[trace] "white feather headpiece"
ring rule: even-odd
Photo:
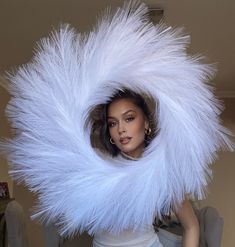
[[[168,213],[172,206],[181,203],[186,193],[192,193],[202,198],[211,173],[209,166],[216,157],[216,151],[222,147],[232,149],[233,145],[228,136],[230,132],[221,125],[218,117],[222,109],[221,104],[213,95],[213,88],[205,83],[214,72],[210,66],[200,63],[200,57],[191,57],[185,54],[189,39],[181,34],[181,29],[173,29],[162,24],[154,26],[146,17],[147,7],[135,1],[125,4],[112,16],[107,12],[99,22],[95,29],[87,35],[78,34],[68,26],[63,26],[49,38],[42,40],[32,63],[22,67],[12,76],[9,91],[12,96],[7,108],[7,114],[12,123],[12,127],[17,130],[16,137],[5,145],[11,165],[11,173],[16,180],[25,182],[30,189],[39,194],[39,207],[35,216],[58,222],[61,227],[61,233],[70,235],[87,230],[92,234],[102,230],[118,233],[127,228],[138,229],[152,223],[154,216],[159,217],[163,214]],[[90,139],[91,131],[90,113],[99,104],[107,102],[117,89],[126,88],[139,93],[146,93],[158,102],[157,113],[159,132],[145,151],[142,158],[135,162],[119,158],[105,158],[97,154],[92,147]]]

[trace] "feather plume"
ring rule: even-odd
[[[116,234],[127,228],[137,229],[152,224],[154,216],[160,217],[171,209],[172,205],[179,205],[188,192],[202,199],[211,174],[210,165],[216,159],[216,151],[222,148],[233,150],[234,146],[229,137],[231,133],[220,124],[219,115],[223,109],[222,104],[213,94],[213,87],[206,83],[214,74],[213,66],[202,64],[200,56],[189,57],[186,53],[189,37],[184,36],[180,28],[174,29],[163,24],[155,25],[148,21],[147,14],[148,10],[147,6],[136,1],[130,1],[112,15],[107,10],[96,26],[88,35],[81,35],[68,25],[63,25],[60,29],[38,43],[35,56],[32,62],[19,68],[16,74],[11,76],[8,90],[12,96],[6,111],[13,128],[17,130],[16,137],[1,146],[8,152],[8,159],[11,165],[11,174],[17,181],[24,181],[31,191],[39,194],[39,204],[34,216],[47,221],[54,221],[60,226],[61,234],[70,235],[87,230],[91,235],[103,229]],[[119,158],[111,158],[100,156],[92,147],[90,139],[91,131],[90,113],[98,104],[105,103],[119,88],[126,88],[149,95],[158,102],[157,112],[159,132],[145,151],[142,158],[135,162]]]

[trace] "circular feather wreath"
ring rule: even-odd
[[[24,181],[30,189],[39,194],[39,205],[34,217],[40,217],[45,220],[58,222],[62,234],[72,235],[86,230],[93,234],[101,230],[106,230],[116,234],[127,228],[137,229],[152,224],[153,218],[169,212],[172,207],[179,205],[187,193],[192,193],[200,198],[204,196],[204,190],[211,173],[209,166],[216,157],[216,151],[222,147],[232,149],[233,145],[228,136],[230,132],[220,124],[218,117],[222,109],[221,104],[213,95],[213,88],[205,83],[213,74],[213,69],[209,66],[201,63],[199,57],[190,57],[185,52],[190,38],[181,34],[181,29],[174,29],[161,24],[154,26],[147,18],[148,7],[135,1],[127,3],[112,16],[107,11],[94,30],[87,35],[78,34],[66,24],[48,38],[42,39],[32,63],[22,67],[10,79],[9,91],[12,97],[7,107],[7,114],[16,132],[15,138],[4,144],[11,167],[11,175],[19,181]],[[138,93],[144,93],[158,101],[158,126],[160,130],[139,160],[135,162],[121,158],[112,158],[98,155],[92,147],[90,139],[92,126],[90,115],[97,105],[106,103],[115,92],[123,87]]]

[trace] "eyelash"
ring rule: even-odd
[[[128,117],[127,116],[126,121],[128,121],[129,122],[134,120],[135,118],[132,116]]]
[[[130,122],[134,120],[136,118],[132,116],[129,116],[131,117],[127,117],[126,120],[125,118],[126,122]],[[111,128],[115,126],[116,124],[116,122],[109,122],[108,125],[109,128]]]

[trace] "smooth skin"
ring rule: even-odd
[[[145,133],[145,129],[149,129],[149,124],[143,113],[141,109],[137,106],[129,99],[118,99],[110,104],[108,110],[108,119],[109,133],[115,144],[122,152],[134,158],[139,158],[143,151],[145,143],[144,144]]]
[[[144,150],[145,145],[144,140],[145,136],[145,132],[149,127],[149,123],[144,114],[141,108],[135,105],[132,100],[127,98],[126,98],[116,100],[109,105],[108,112],[108,120],[109,132],[113,142],[118,147],[120,151],[129,156],[133,158],[140,158]],[[186,198],[179,209],[175,213],[177,217],[181,223],[184,229],[183,238],[183,247],[198,247],[199,243],[199,226],[198,221],[190,203]]]
[[[186,247],[198,247],[199,245],[199,235],[200,237],[199,228],[199,224],[196,216],[189,201],[186,199],[185,199],[182,204],[180,209],[176,212],[175,213],[177,217],[182,225],[184,229],[183,238],[183,246]]]

